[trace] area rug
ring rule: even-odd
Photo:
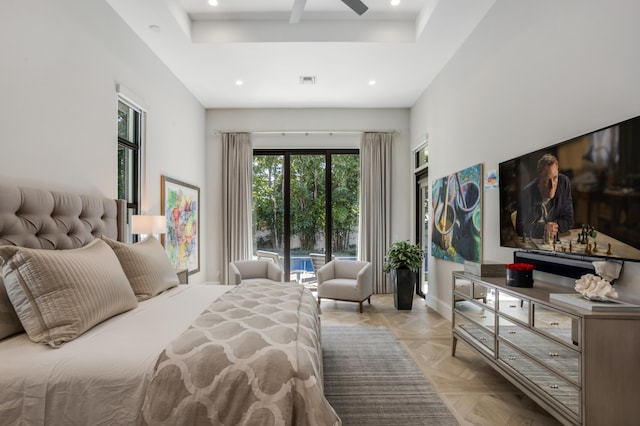
[[[386,327],[348,326],[328,326],[322,325],[322,334],[325,395],[342,420],[344,426],[361,425],[373,426],[382,425],[404,426],[421,425],[459,425],[456,420],[393,334]]]

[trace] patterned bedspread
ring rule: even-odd
[[[340,419],[324,397],[319,313],[317,303],[309,291],[290,283],[243,283],[211,304],[188,329],[165,348],[158,358],[153,378],[147,393],[143,409],[144,423],[152,425],[341,425]]]

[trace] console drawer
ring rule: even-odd
[[[538,330],[555,338],[569,345],[573,345],[577,348],[581,346],[580,337],[581,323],[580,318],[575,317],[565,312],[557,310],[545,305],[535,303],[532,308],[533,310],[533,327]]]
[[[502,291],[498,291],[498,311],[522,322],[528,325],[529,321],[530,304],[529,300],[515,296],[507,292]]]
[[[482,327],[477,323],[465,317],[454,311],[454,330],[462,334],[466,335],[477,343],[489,350],[492,355],[495,351],[495,338],[493,334]]]
[[[495,307],[495,293],[493,289],[487,286],[472,280],[460,279],[454,281],[454,289],[455,293],[454,300],[457,301],[465,298],[470,299],[474,299],[479,303],[489,308],[494,309]]]
[[[495,315],[493,311],[482,306],[473,301],[462,299],[454,302],[454,311],[471,320],[479,324],[492,330],[495,328]]]
[[[580,413],[581,396],[580,389],[561,377],[555,374],[501,340],[498,340],[498,360],[514,371],[523,379],[534,384],[537,389],[550,397],[575,416],[579,421]]]
[[[524,352],[529,354],[534,357],[540,362],[571,381],[580,387],[581,383],[580,355],[579,352],[570,349],[548,338],[542,337],[519,325],[504,318],[499,317],[499,336]]]

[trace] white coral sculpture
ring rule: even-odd
[[[576,281],[575,290],[587,298],[592,299],[605,299],[609,298],[616,299],[618,298],[618,293],[607,280],[596,275],[592,274],[586,274]]]

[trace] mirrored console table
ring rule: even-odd
[[[549,299],[551,293],[574,293],[573,289],[562,288],[550,283],[535,281],[532,288],[506,287],[505,277],[481,277],[462,272],[453,272],[452,320],[452,356],[455,356],[457,341],[463,341],[506,378],[564,424],[577,425],[613,425],[640,424],[640,367],[640,312],[595,312]]]

